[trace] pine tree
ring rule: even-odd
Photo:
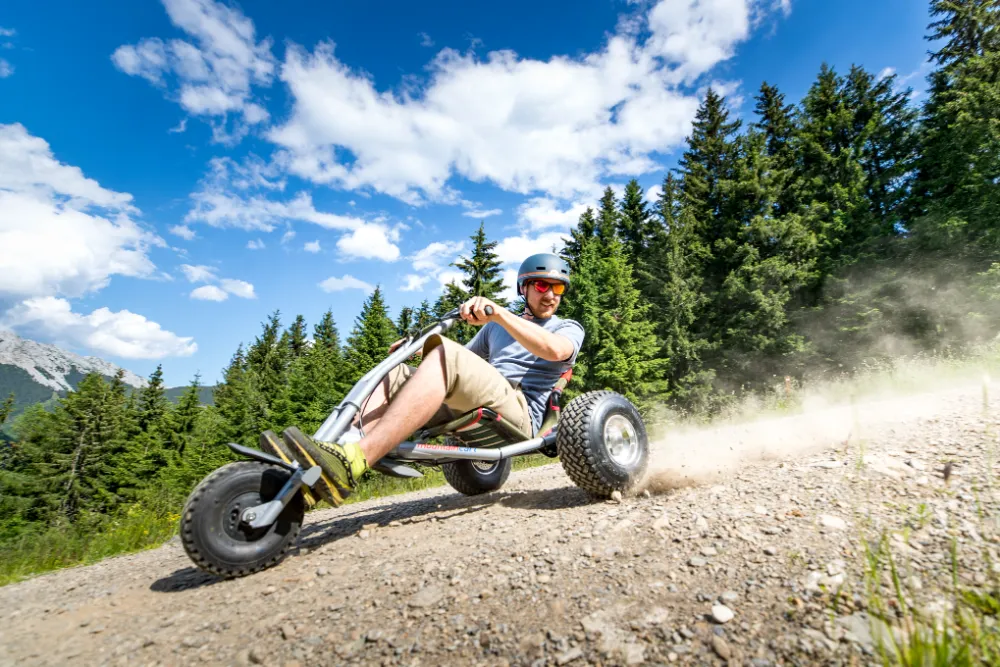
[[[416,312],[415,319],[415,328],[419,331],[425,329],[433,322],[434,316],[429,301],[426,299],[422,301],[420,306]]]
[[[182,456],[187,448],[192,445],[199,415],[203,408],[200,398],[200,374],[196,374],[188,386],[181,395],[173,414],[171,438],[171,445],[175,454]]]
[[[288,332],[288,343],[290,358],[293,359],[300,357],[305,353],[308,347],[307,342],[306,323],[303,315],[297,315]]]
[[[149,378],[147,385],[139,390],[138,409],[138,425],[144,432],[159,431],[166,427],[165,420],[168,410],[168,405],[163,378],[162,365],[159,364]]]
[[[314,328],[314,333],[313,337],[315,346],[324,347],[339,354],[341,350],[339,334],[331,310],[327,310],[324,314],[320,321]]]
[[[396,326],[397,335],[402,338],[408,335],[414,327],[414,310],[410,307],[403,307],[397,319]]]
[[[945,249],[969,255],[984,255],[983,260],[1000,245],[1000,229],[996,224],[996,212],[1000,206],[1000,44],[1000,4],[995,0],[935,0],[931,4],[930,40],[943,41],[943,46],[930,57],[939,68],[931,74],[929,94],[922,115],[922,147],[914,198],[915,235],[922,248],[933,251]]]
[[[224,370],[222,383],[216,387],[214,394],[214,405],[223,427],[213,444],[222,444],[229,441],[248,446],[256,442],[259,435],[260,416],[255,406],[255,394],[248,375],[248,364],[242,343],[238,347],[229,364]]]
[[[570,238],[565,244],[561,254],[562,258],[569,264],[572,273],[577,273],[579,261],[585,245],[594,238],[597,224],[594,215],[594,210],[588,206],[579,219],[577,224],[570,232]]]
[[[602,243],[609,243],[612,239],[616,237],[619,224],[619,212],[617,202],[613,191],[609,185],[605,190],[600,202],[596,231],[596,238]]]
[[[13,412],[15,397],[13,391],[4,401],[0,406],[0,426],[2,426]]]
[[[460,307],[470,296],[454,281],[444,285],[443,291],[435,303],[433,310],[433,315],[435,319],[441,318],[446,314]],[[464,345],[471,339],[475,332],[470,325],[460,322],[448,332],[449,337]]]
[[[467,299],[476,296],[482,296],[492,300],[501,306],[507,306],[507,302],[499,296],[504,288],[502,273],[502,264],[494,250],[499,242],[487,240],[482,222],[477,232],[470,237],[473,243],[471,256],[451,265],[466,273],[462,283],[463,291]]]
[[[793,146],[793,140],[796,130],[793,105],[785,104],[785,96],[775,87],[763,82],[759,93],[755,98],[757,102],[755,109],[759,119],[752,127],[763,133],[766,139],[766,153],[769,158],[775,183],[779,190],[775,203],[774,215],[780,216],[792,212],[795,208],[795,198],[792,191],[792,184],[795,174],[795,152]]]
[[[647,210],[647,206],[642,188],[634,178],[627,183],[620,207],[620,214],[618,220],[618,234],[624,243],[627,254],[633,267],[643,252],[645,240],[650,232],[650,223],[651,213]]]
[[[287,331],[284,336],[278,335],[281,330],[280,311],[276,311],[269,316],[267,322],[261,325],[262,331],[249,348],[246,357],[248,376],[254,393],[259,400],[253,408],[258,411],[257,418],[266,420],[268,411],[273,402],[280,394],[285,383],[291,344]]]
[[[396,339],[395,327],[387,312],[380,286],[377,286],[365,302],[361,312],[355,321],[355,326],[347,342],[347,357],[356,380],[373,368],[387,355],[388,348]]]

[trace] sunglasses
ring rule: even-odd
[[[567,286],[563,283],[550,283],[539,281],[532,281],[532,284],[535,290],[540,293],[546,293],[550,288],[555,295],[564,295]]]

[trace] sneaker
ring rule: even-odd
[[[267,430],[262,433],[259,440],[260,449],[265,452],[277,457],[289,464],[294,464],[297,460],[292,451],[273,431]],[[303,495],[309,508],[313,507],[317,502],[317,497],[304,484],[301,488]]]
[[[318,465],[322,471],[321,477],[313,487],[323,499],[333,506],[340,506],[353,491],[360,477],[368,468],[364,455],[357,443],[338,444],[315,441],[301,433],[299,429],[292,426],[283,432],[282,436],[285,443],[296,455],[297,460],[306,468]]]

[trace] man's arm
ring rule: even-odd
[[[518,316],[506,309],[501,308],[496,311],[491,319],[505,329],[508,333],[531,353],[547,361],[566,361],[574,354],[575,344],[565,336],[547,331],[542,327],[531,321]]]

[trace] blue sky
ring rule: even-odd
[[[558,243],[586,205],[594,205],[605,185],[620,189],[631,176],[653,189],[676,160],[700,96],[709,84],[726,92],[737,115],[750,119],[754,92],[765,79],[797,102],[825,61],[843,71],[856,62],[875,72],[896,71],[902,83],[920,90],[925,85],[927,4],[919,0],[685,0],[470,3],[457,1],[360,3],[182,0],[86,3],[7,0],[0,9],[0,327],[84,354],[98,355],[145,376],[161,362],[169,385],[185,384],[197,372],[214,383],[239,342],[250,342],[269,313],[303,314],[311,325],[330,307],[345,339],[371,286],[381,285],[392,310],[436,298],[481,219],[511,272],[522,256]]]

